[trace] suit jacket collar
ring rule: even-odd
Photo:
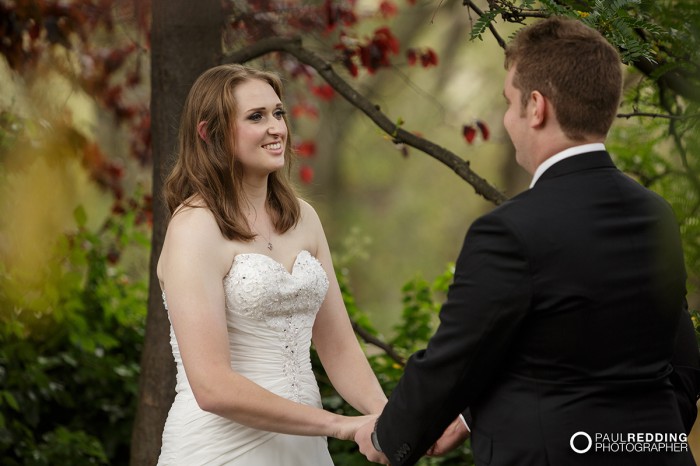
[[[549,179],[579,171],[598,168],[616,168],[608,152],[604,151],[595,151],[576,155],[563,160],[553,165],[545,171],[535,185],[535,187],[541,182]]]

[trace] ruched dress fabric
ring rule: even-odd
[[[311,332],[315,317],[328,289],[328,279],[320,263],[307,251],[300,251],[290,271],[269,256],[255,253],[237,255],[224,282],[231,365],[235,371],[275,394],[296,402],[321,408],[321,397],[310,363]],[[325,438],[282,434],[254,429],[200,409],[193,395],[183,366],[174,332],[171,325],[170,339],[177,370],[176,395],[165,425],[162,447],[158,465],[165,466],[228,465],[263,466],[333,466]]]

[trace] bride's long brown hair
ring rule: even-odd
[[[228,64],[212,68],[203,73],[194,83],[186,100],[180,121],[178,158],[164,184],[163,194],[171,216],[180,205],[195,207],[206,207],[212,212],[223,235],[226,239],[249,241],[257,236],[251,230],[242,209],[245,200],[242,185],[242,168],[235,158],[235,132],[236,102],[233,91],[242,83],[253,79],[267,82],[282,100],[282,86],[280,78],[275,74],[236,64]],[[284,156],[286,169],[272,172],[268,178],[266,206],[276,231],[282,233],[297,225],[300,215],[299,201],[289,179],[293,154],[291,136],[288,132]],[[206,142],[198,133],[199,122],[206,122]],[[283,119],[289,128],[286,114]]]

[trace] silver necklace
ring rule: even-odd
[[[273,250],[273,246],[270,237],[271,239],[271,232],[270,230],[270,235],[266,237],[266,236],[254,226],[257,220],[257,212],[254,208],[253,210],[254,214],[253,229],[255,233],[263,237],[267,242],[267,246],[268,250],[272,251]]]
[[[262,233],[256,230],[256,233],[260,234],[267,242],[267,246],[268,250],[272,251],[273,250],[273,246],[269,237],[265,237]]]

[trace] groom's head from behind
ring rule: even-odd
[[[512,85],[520,94],[520,101],[510,103],[524,113],[532,102],[534,92],[550,103],[562,132],[571,141],[583,143],[596,139],[604,139],[617,113],[622,87],[622,77],[619,54],[613,46],[597,31],[576,20],[552,17],[528,26],[520,30],[505,50],[505,66],[509,73]]]

